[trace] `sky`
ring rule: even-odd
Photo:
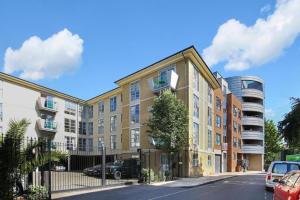
[[[149,1],[133,0],[122,1],[112,0],[108,1],[88,0],[84,1],[76,0],[30,0],[24,1],[0,0],[0,65],[1,71],[83,99],[88,99],[116,87],[113,82],[121,78],[193,44],[213,71],[218,71],[225,77],[240,75],[252,75],[261,77],[265,82],[265,94],[266,118],[278,122],[290,109],[290,97],[300,97],[300,38],[300,0],[228,0],[224,1],[214,0],[153,0]]]

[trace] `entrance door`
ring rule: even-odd
[[[227,154],[225,151],[223,154],[223,172],[227,172]]]
[[[221,155],[215,155],[215,173],[217,174],[221,172]]]

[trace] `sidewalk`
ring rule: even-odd
[[[173,187],[178,187],[187,188],[194,187],[198,186],[212,183],[230,178],[237,176],[245,175],[249,175],[262,173],[264,172],[258,171],[250,171],[246,172],[236,172],[230,173],[232,172],[227,172],[220,174],[216,175],[199,177],[195,178],[181,178],[177,180],[173,181],[165,182],[154,183],[150,185],[156,186]]]

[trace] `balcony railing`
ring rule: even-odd
[[[52,120],[38,119],[37,122],[39,130],[44,131],[53,132],[57,132],[57,124],[56,122]]]
[[[243,111],[253,111],[257,112],[264,113],[264,106],[260,104],[256,103],[244,102],[242,105]]]
[[[264,140],[264,135],[262,131],[243,131],[242,134],[242,139],[246,139],[259,140]]]
[[[244,153],[259,154],[263,154],[264,152],[264,147],[260,145],[248,144],[243,144],[242,148],[242,152]]]
[[[223,151],[227,151],[228,149],[228,143],[222,143],[222,149]]]
[[[260,126],[264,126],[264,121],[263,119],[259,117],[248,116],[244,116],[243,115],[242,120],[243,125],[251,125]]]
[[[262,91],[255,89],[243,89],[242,92],[242,96],[247,97],[254,97],[262,99],[264,99],[264,93]]]
[[[43,97],[39,97],[37,101],[37,102],[39,109],[48,111],[53,112],[57,112],[57,105],[56,101],[52,100],[49,100]]]
[[[151,78],[148,81],[149,86],[151,90],[155,93],[159,92],[164,89],[168,89],[175,90],[177,86],[178,79],[179,77],[177,73],[172,70],[173,71],[167,71],[166,74]]]

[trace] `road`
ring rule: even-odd
[[[93,193],[64,198],[64,200],[110,200],[114,199],[127,200],[197,200],[201,199],[206,200],[272,200],[272,192],[265,191],[264,186],[264,175],[247,175],[245,176],[239,176],[228,179],[210,184],[196,187],[188,188],[181,188],[158,186],[140,185],[136,185],[124,188]]]

